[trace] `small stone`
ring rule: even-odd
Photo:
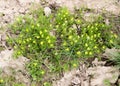
[[[49,7],[45,7],[44,10],[45,16],[47,16],[48,17],[51,13],[51,9]]]

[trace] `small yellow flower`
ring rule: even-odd
[[[36,36],[37,39],[41,37],[40,36]]]
[[[110,40],[110,43],[113,43],[113,40]]]
[[[88,45],[89,44],[85,43],[85,46],[88,47]]]
[[[27,46],[30,47],[30,45]]]
[[[114,36],[116,39],[118,37],[115,33]]]
[[[51,43],[51,40],[48,40],[48,43]]]
[[[41,73],[43,76],[45,73],[45,71],[42,70]]]
[[[90,50],[89,46],[87,49],[88,50]]]
[[[31,40],[31,38],[28,39]]]
[[[103,46],[101,47],[104,49],[107,47]]]
[[[40,43],[42,46],[44,42],[42,41]]]
[[[63,15],[63,17],[66,17],[66,15]]]
[[[43,38],[44,36],[42,33],[41,37]]]
[[[41,26],[39,25],[41,24],[37,24],[37,27]]]
[[[68,15],[68,12],[64,13],[67,15]]]
[[[24,45],[26,42],[27,41],[23,41]]]
[[[69,51],[69,48],[64,49],[67,51]]]
[[[33,42],[34,43],[36,43],[35,39]]]
[[[74,62],[73,67],[77,67],[77,64],[75,63]]]
[[[42,32],[42,31],[39,32],[41,36]]]
[[[17,49],[17,46],[14,46],[14,49]]]
[[[71,20],[72,21],[75,19],[72,17]]]
[[[60,25],[56,25],[56,28],[60,27],[58,26]]]
[[[49,39],[51,37],[47,36],[46,39]]]
[[[53,47],[55,45],[51,44],[50,43],[50,47]]]
[[[73,41],[76,43],[79,41],[77,40]]]
[[[34,28],[34,25],[32,25],[32,28]]]
[[[26,39],[27,43],[29,40],[30,39]]]
[[[79,20],[77,20],[77,23],[81,23],[81,21]]]
[[[47,33],[48,32],[46,29],[43,31]]]
[[[2,79],[0,79],[0,83],[3,83],[5,81]]]
[[[55,51],[55,55],[58,55],[57,51],[56,53]]]
[[[60,36],[63,37],[63,34]]]
[[[50,24],[50,27],[52,27],[52,24]]]
[[[73,45],[73,42],[70,42],[71,45]]]
[[[86,50],[85,55],[88,55],[88,52]]]
[[[89,55],[92,55],[92,52],[89,52]]]
[[[98,37],[100,37],[100,33],[98,33]]]
[[[93,34],[91,37],[91,41],[93,38]]]
[[[29,32],[28,28],[27,30],[26,28],[26,32]]]
[[[72,38],[71,34],[68,38],[68,39],[72,39]]]
[[[33,63],[34,66],[37,66],[37,63]]]
[[[81,55],[81,52],[79,51],[75,54],[80,55]]]
[[[66,46],[68,44],[65,42],[64,41],[63,46]]]
[[[94,49],[97,49],[97,46],[94,46]]]
[[[22,53],[19,51],[18,54],[19,55]]]
[[[96,34],[94,34],[95,39],[96,38]]]

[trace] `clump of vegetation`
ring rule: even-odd
[[[17,18],[17,22],[14,23],[11,27],[11,33],[16,34],[11,38],[9,35],[8,42],[9,44],[14,47],[15,53],[13,55],[18,56],[22,55],[30,59],[30,63],[27,66],[28,69],[31,76],[34,81],[37,81],[44,84],[45,86],[49,86],[49,83],[45,81],[44,75],[45,76],[49,75],[47,74],[59,73],[63,71],[69,70],[70,68],[74,68],[78,66],[80,61],[80,58],[84,58],[84,59],[88,58],[93,57],[98,54],[99,54],[104,51],[106,47],[112,47],[115,39],[118,36],[111,31],[111,26],[105,24],[104,20],[105,19],[100,16],[99,15],[98,19],[93,22],[89,22],[85,21],[82,17],[77,17],[69,12],[66,8],[60,8],[56,13],[52,14],[48,17],[45,16],[43,10],[41,9],[34,12],[32,16],[28,16],[28,15],[22,18]]]

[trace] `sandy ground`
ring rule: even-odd
[[[75,7],[77,10],[78,8],[83,7],[87,7],[93,9],[94,9],[101,12],[101,11],[106,10],[116,15],[119,15],[120,11],[120,1],[116,0],[45,0],[45,2],[43,2],[40,0],[0,0],[0,27],[1,27],[13,22],[16,16],[20,15],[24,16],[30,9],[30,7],[34,4],[32,3],[43,4],[47,6],[49,5],[47,4],[51,4],[55,2],[59,5],[61,6],[65,6],[68,7],[71,12],[73,12]],[[26,58],[22,59],[14,60],[10,57],[12,57],[12,53],[13,51],[6,50],[4,51],[0,51],[0,68],[5,68],[9,66],[14,68],[14,69],[18,68],[23,68],[24,70],[24,62],[27,62],[23,60]],[[4,39],[5,41],[4,31],[3,33],[0,29],[0,45],[2,45],[2,40]],[[62,81],[58,81],[56,85],[55,83],[55,86],[63,86],[63,85],[64,84]],[[64,76],[61,80],[65,81],[66,80],[67,80]],[[78,83],[80,82],[79,81],[76,77],[75,79],[76,79],[75,82]],[[57,84],[59,83],[63,83],[63,84],[59,85]],[[71,78],[72,78],[75,72],[73,72],[73,74]],[[29,79],[28,82],[24,82],[27,83],[29,83]],[[79,85],[75,85],[73,86],[77,86]],[[98,85],[96,86],[100,86],[102,85]],[[22,76],[25,78],[27,77]],[[68,84],[70,84],[69,82],[71,81],[69,81]],[[65,86],[66,86],[68,85],[64,85]],[[19,69],[21,70],[23,69]],[[65,80],[63,80],[64,78]],[[75,80],[73,80],[71,79],[73,81]],[[77,80],[78,82],[76,82]],[[21,64],[23,65],[20,65]],[[68,78],[70,79],[69,77]]]

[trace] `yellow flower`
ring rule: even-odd
[[[86,48],[88,45],[86,42],[85,44]]]
[[[60,27],[58,26],[60,25],[56,25],[56,28]]]
[[[40,38],[40,36],[36,36],[36,38]]]
[[[48,43],[51,43],[51,40],[48,40]]]
[[[50,43],[50,47],[53,47],[55,45],[51,44]]]
[[[67,51],[69,51],[69,48],[64,49]]]
[[[52,24],[50,24],[50,27],[52,27]]]
[[[72,38],[71,34],[68,38],[68,39],[72,39]]]
[[[33,42],[34,43],[36,43],[35,39]]]
[[[44,36],[42,33],[41,37],[43,38]]]
[[[43,76],[45,73],[45,71],[42,70],[41,73]]]
[[[29,32],[28,28],[27,30],[26,28],[26,32]]]
[[[34,25],[32,25],[32,28],[34,28]]]
[[[29,40],[30,39],[26,39],[27,43]]]
[[[100,37],[100,33],[98,33],[98,37]]]
[[[37,24],[38,27],[41,25]]]
[[[107,47],[103,46],[101,47],[104,49]]]
[[[90,50],[89,46],[87,49],[88,50]]]
[[[96,38],[96,34],[94,34],[95,39]]]
[[[68,12],[64,13],[67,15],[68,15]]]
[[[31,38],[28,39],[31,40]]]
[[[44,42],[42,41],[40,43],[42,46]]]
[[[110,40],[110,43],[113,43],[113,40]]]
[[[46,39],[49,39],[51,37],[47,36]]]
[[[48,32],[45,28],[44,32]]]
[[[42,32],[42,31],[39,32],[41,36]]]
[[[0,79],[0,83],[3,83],[5,81],[2,79]]]
[[[33,63],[34,66],[37,66],[37,63]]]
[[[81,21],[79,20],[77,20],[77,23],[81,23]]]
[[[92,52],[89,52],[89,55],[92,55]]]
[[[79,41],[77,40],[73,41],[76,43]]]
[[[60,36],[63,37],[63,34]]]
[[[116,39],[118,37],[115,33],[114,36]]]
[[[75,19],[72,17],[71,20],[72,21]]]
[[[68,44],[65,42],[64,41],[63,46],[66,46]]]
[[[73,45],[73,42],[70,42],[71,45]]]
[[[73,67],[77,67],[77,64],[75,63],[74,62]]]
[[[97,46],[94,46],[94,49],[97,49]]]
[[[56,53],[55,51],[55,55],[58,55],[57,51]]]
[[[85,54],[86,55],[89,53],[86,51]]]
[[[81,55],[81,52],[79,51],[75,54],[80,55]]]

